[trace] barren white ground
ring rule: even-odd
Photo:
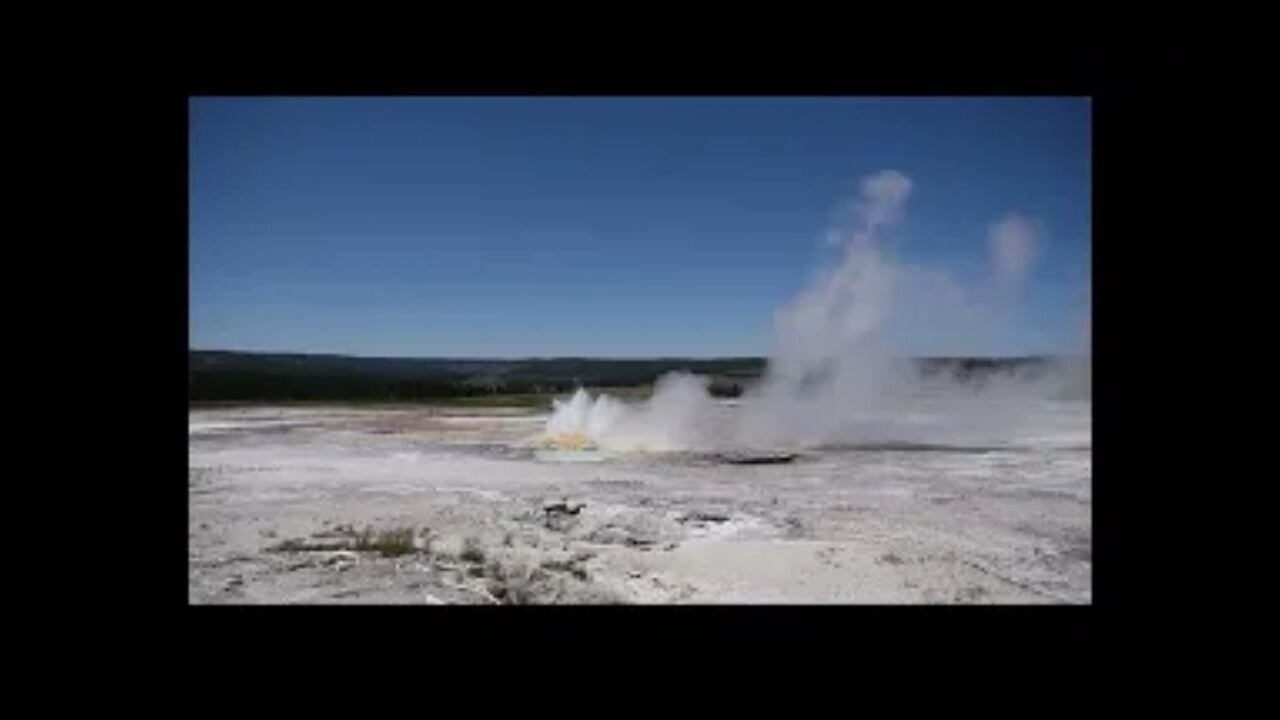
[[[540,432],[547,415],[519,410],[284,408],[191,411],[189,418],[189,600],[194,603],[1081,603],[1091,601],[1091,405],[1047,402],[1034,431],[1003,447],[853,447],[807,452],[788,465],[738,465],[697,454],[581,454],[538,451],[524,443]],[[352,531],[412,528],[413,551],[391,556],[347,549]]]

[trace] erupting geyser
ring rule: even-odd
[[[577,450],[594,448],[595,444],[593,437],[598,438],[611,423],[620,408],[617,401],[604,394],[594,400],[584,388],[578,388],[569,401],[553,400],[554,411],[545,428],[545,444],[560,449]]]
[[[1002,436],[1016,426],[1030,404],[1040,402],[1060,386],[1017,379],[991,383],[981,392],[937,379],[926,379],[902,364],[900,348],[894,347],[893,323],[906,323],[918,333],[976,341],[990,340],[1018,296],[1016,291],[1035,258],[1038,241],[1035,225],[1013,213],[991,227],[989,296],[968,291],[943,270],[894,262],[882,241],[882,232],[900,219],[913,183],[902,173],[885,171],[864,179],[851,226],[833,228],[827,235],[839,250],[839,260],[824,270],[776,316],[775,347],[761,382],[744,396],[735,413],[709,396],[705,379],[686,373],[672,373],[659,380],[649,401],[631,405],[604,394],[594,398],[581,387],[568,402],[557,401],[545,429],[544,443],[561,449],[670,450],[779,449],[836,443],[962,441],[966,438]]]
[[[659,379],[649,400],[640,404],[627,404],[604,393],[593,399],[585,389],[579,388],[568,402],[555,401],[553,413],[545,429],[544,444],[561,449],[601,449],[631,451],[675,451],[703,447],[711,438],[717,405],[707,392],[705,379],[688,373],[671,373]]]

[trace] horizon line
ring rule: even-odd
[[[585,360],[606,361],[714,360],[770,360],[769,355],[651,355],[619,356],[597,355],[536,355],[514,356],[444,355],[369,355],[333,352],[282,350],[251,350],[195,348],[189,347],[188,353],[229,353],[249,355],[296,355],[322,357],[335,357],[368,360],[436,360],[469,361],[508,361]],[[1078,352],[1047,352],[1001,355],[901,355],[899,359],[1017,359],[1044,358],[1087,357],[1092,353]]]

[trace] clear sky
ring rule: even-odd
[[[375,356],[708,356],[768,354],[774,312],[803,287],[827,252],[822,239],[838,207],[856,194],[862,177],[891,168],[911,178],[912,189],[895,249],[906,261],[939,267],[961,278],[977,278],[985,270],[989,226],[1010,211],[1032,219],[1042,231],[1039,254],[1027,280],[1024,305],[994,354],[1078,350],[1081,303],[1089,294],[1090,102],[1083,98],[195,98],[190,101],[190,343],[193,348],[338,353]]]

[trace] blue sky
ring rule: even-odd
[[[343,353],[376,356],[699,356],[767,354],[771,346],[773,313],[804,286],[825,255],[823,236],[838,207],[856,194],[862,177],[895,169],[913,181],[905,219],[895,231],[894,250],[905,261],[937,267],[975,284],[986,270],[988,227],[1009,211],[1034,219],[1043,234],[1021,307],[990,354],[1074,351],[1088,285],[1090,202],[1090,103],[1084,98],[193,98],[190,102],[190,343],[193,348]]]

